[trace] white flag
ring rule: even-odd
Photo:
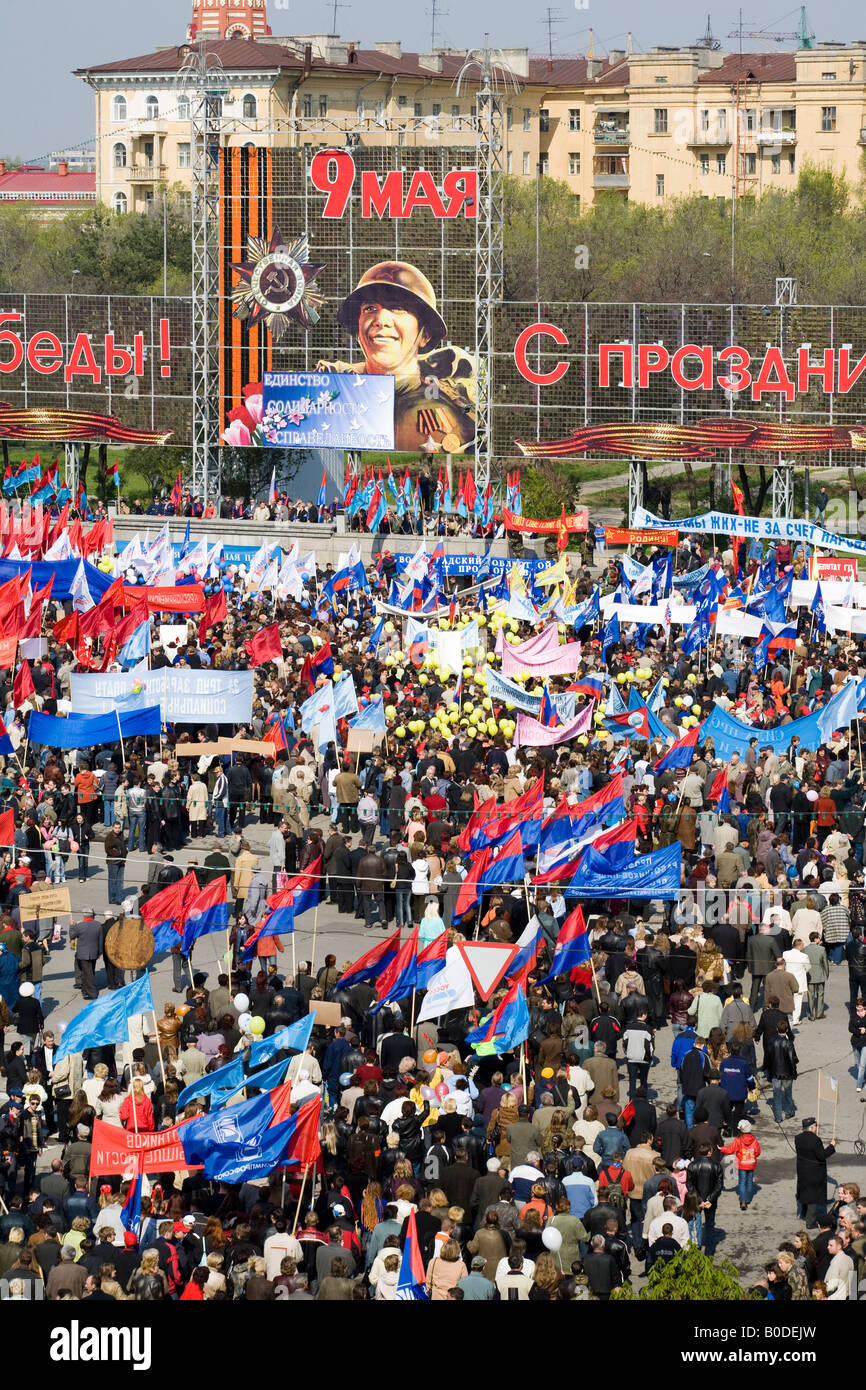
[[[456,947],[450,947],[446,953],[445,964],[432,978],[416,1021],[420,1023],[455,1009],[470,1008],[474,1005],[475,999],[471,976],[460,952]]]

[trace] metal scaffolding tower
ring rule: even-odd
[[[205,502],[218,499],[221,490],[219,372],[219,158],[222,124],[222,100],[229,86],[220,61],[203,40],[189,48],[180,71],[180,84],[190,98],[192,161],[192,319],[191,364],[193,401],[192,492]]]

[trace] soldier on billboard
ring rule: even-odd
[[[471,446],[475,432],[475,379],[472,361],[463,349],[442,345],[448,332],[437,310],[435,293],[429,280],[413,265],[396,261],[377,264],[364,273],[354,291],[342,302],[337,318],[357,338],[365,357],[363,364],[319,361],[317,370],[341,373],[368,373],[395,377],[395,449],[402,451],[461,453]]]

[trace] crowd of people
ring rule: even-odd
[[[431,1300],[605,1300],[693,1246],[714,1256],[718,1204],[743,1212],[762,1200],[761,1167],[772,1135],[792,1132],[794,1153],[780,1182],[791,1188],[790,1217],[746,1292],[763,1300],[856,1299],[866,1288],[866,1204],[828,1133],[797,1096],[804,1041],[827,1034],[853,1055],[851,1091],[866,1080],[866,958],[863,887],[864,792],[858,735],[842,730],[815,751],[760,736],[815,708],[866,666],[858,639],[813,633],[803,612],[796,645],[758,669],[752,644],[724,636],[689,656],[664,630],[627,627],[602,651],[597,624],[580,626],[581,670],[548,680],[552,698],[592,673],[624,692],[660,690],[654,713],[672,739],[719,705],[754,725],[749,748],[722,761],[707,737],[684,768],[656,770],[663,744],[619,736],[598,710],[589,733],[563,743],[515,748],[504,703],[485,692],[493,651],[469,658],[455,699],[453,670],[407,652],[399,620],[381,627],[375,601],[388,577],[370,565],[370,588],[339,595],[327,615],[309,599],[279,601],[230,584],[227,617],[202,633],[192,621],[178,661],[229,670],[249,663],[242,642],[277,621],[283,656],[256,667],[252,719],[245,727],[166,728],[162,736],[69,751],[25,745],[28,709],[56,713],[79,654],[52,632],[64,609],[45,603],[46,656],[33,667],[34,692],[17,704],[10,671],[1,692],[21,759],[6,757],[0,803],[14,823],[0,886],[0,978],[6,1099],[0,1110],[0,1267],[5,1289],[43,1281],[49,1298],[396,1300],[406,1233],[415,1231]],[[177,1106],[182,1089],[305,1015],[316,1000],[340,1004],[341,1024],[315,1027],[307,1050],[289,1061],[293,1104],[323,1094],[322,1157],[315,1186],[277,1169],[268,1182],[226,1186],[184,1172],[151,1174],[137,1234],[121,1223],[126,1180],[89,1173],[94,1120],[150,1131],[202,1112],[206,1099]],[[40,1006],[62,935],[28,927],[20,896],[76,872],[94,894],[106,885],[108,915],[90,908],[69,932],[83,1002],[125,982],[104,946],[110,921],[181,878],[191,866],[201,887],[224,875],[233,901],[228,969],[215,986],[175,947],[172,999],[129,1055],[111,1045],[52,1064],[59,1028]],[[547,980],[561,926],[575,904],[563,883],[483,884],[479,904],[457,911],[470,856],[457,841],[480,804],[494,798],[500,810],[541,782],[541,813],[577,806],[619,777],[639,856],[678,842],[683,847],[680,893],[664,899],[600,899],[585,909],[591,962]],[[530,1022],[525,1045],[497,1055],[492,1044],[466,1044],[474,1019],[465,1008],[420,1023],[409,996],[375,1011],[376,979],[341,985],[348,962],[327,948],[343,917],[364,922],[365,948],[396,926],[419,929],[419,946],[466,939],[515,943],[535,924],[539,946],[524,975]],[[287,969],[279,936],[260,939],[251,965],[242,956],[281,883],[313,867],[321,877],[323,959]],[[373,752],[348,755],[346,721],[324,749],[303,729],[302,706],[325,681],[351,678],[361,703],[381,697],[387,736]],[[517,641],[532,632],[461,582],[445,580],[450,619]],[[272,754],[196,754],[222,733],[261,740],[277,720],[285,738]],[[673,575],[732,570],[731,554],[714,555],[695,537],[675,554]],[[623,577],[615,561],[599,576],[576,569],[574,601],[615,591]],[[837,971],[847,977],[847,1006],[827,1002]],[[315,676],[309,659],[329,645],[332,672]],[[484,1017],[500,1002],[508,980],[474,1014]],[[720,772],[730,809],[717,807]],[[152,664],[170,660],[154,639]]]

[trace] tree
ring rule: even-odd
[[[647,1285],[637,1294],[628,1282],[611,1294],[611,1300],[626,1301],[743,1301],[748,1297],[739,1281],[739,1271],[726,1259],[719,1265],[689,1242],[671,1261],[655,1262],[649,1273]]]

